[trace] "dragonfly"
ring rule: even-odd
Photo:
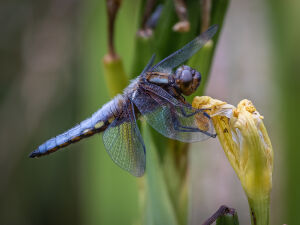
[[[217,25],[213,25],[206,31],[180,49],[170,55],[154,65],[155,56],[154,54],[140,75],[131,82],[123,91],[123,93],[116,96],[88,118],[84,120],[72,128],[61,134],[46,141],[30,154],[29,157],[34,158],[50,154],[71,144],[101,132],[104,145],[111,159],[120,167],[133,175],[138,177],[144,175],[146,164],[146,149],[139,129],[137,124],[137,120],[142,118],[159,133],[169,138],[184,142],[191,142],[202,141],[212,137],[216,137],[210,117],[204,110],[195,109],[185,100],[184,96],[190,95],[196,91],[201,81],[201,74],[193,68],[185,65],[181,65],[197,52],[213,37],[217,30]],[[197,116],[197,120],[202,122],[199,130],[199,122],[196,125],[195,115]]]

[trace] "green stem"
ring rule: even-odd
[[[112,97],[122,92],[122,90],[126,87],[128,83],[128,79],[125,73],[122,60],[119,56],[115,55],[113,57],[109,54],[104,57],[103,61],[104,69],[104,73],[109,92],[110,96]]]
[[[269,223],[269,212],[270,198],[268,197],[269,198],[264,198],[254,199],[248,198],[248,201],[251,215],[251,224],[254,225],[268,225]]]

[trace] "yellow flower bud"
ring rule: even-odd
[[[273,156],[272,146],[265,127],[263,123],[263,117],[256,110],[251,101],[247,100],[243,100],[235,107],[219,100],[213,99],[207,96],[195,97],[192,104],[194,108],[203,109],[210,115],[220,142],[229,161],[240,180],[243,188],[247,196],[251,211],[252,224],[267,225],[269,222],[269,205],[270,193],[272,186]],[[196,115],[196,120],[199,129],[204,126],[200,125],[202,121]]]

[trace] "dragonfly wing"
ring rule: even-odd
[[[160,72],[171,73],[173,68],[174,68],[178,66],[187,60],[192,56],[208,41],[213,37],[216,32],[218,28],[218,26],[217,25],[213,25],[206,31],[187,44],[182,48],[178,50],[161,61],[152,68],[152,71],[156,71]]]
[[[106,130],[103,135],[103,142],[106,149],[108,153],[114,162],[123,169],[129,172],[135,176],[141,176],[144,174],[146,162],[145,148],[144,143],[139,130],[137,126],[133,106],[130,101],[131,105],[124,109],[121,115],[112,122]]]
[[[209,138],[210,137],[215,137],[214,130],[211,120],[207,114],[203,111],[197,110],[188,105],[180,104],[175,105],[171,102],[152,92],[148,91],[144,89],[139,89],[135,95],[133,101],[139,110],[150,126],[166,137],[184,142],[190,142],[201,141]],[[197,117],[197,120],[194,118]]]
[[[142,75],[144,75],[148,70],[149,72],[149,70],[152,66],[154,62],[156,56],[154,53],[144,69],[143,70],[141,74]]]

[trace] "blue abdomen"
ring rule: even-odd
[[[50,139],[41,145],[34,151],[28,156],[32,158],[41,156],[49,154],[72,143],[76,142],[82,139],[90,136],[96,133],[104,131],[108,127],[109,123],[114,120],[114,116],[117,112],[121,111],[121,108],[117,108],[120,106],[119,102],[124,102],[124,99],[122,95],[117,95],[116,97],[107,103],[101,108],[97,111],[89,118],[65,132],[57,136]]]
[[[45,142],[28,156],[32,158],[41,156],[49,154],[72,143],[76,142],[86,137],[88,137],[98,132],[100,132],[104,130],[107,126],[105,122],[98,119],[95,117],[99,117],[99,112],[97,116],[96,113],[91,117],[83,121],[79,124],[65,132],[57,136],[52,138]]]

